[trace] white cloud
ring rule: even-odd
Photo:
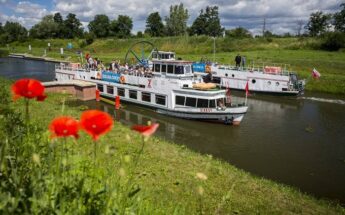
[[[201,9],[203,9],[208,5],[218,5],[222,25],[227,28],[232,28],[240,26],[245,27],[255,33],[261,32],[263,21],[265,17],[267,29],[275,33],[284,33],[288,32],[295,33],[297,25],[297,20],[302,20],[306,23],[308,21],[310,13],[321,10],[327,13],[333,13],[340,8],[339,6],[343,0],[242,0],[201,0],[197,1],[193,0],[161,0],[158,2],[155,0],[125,0],[121,1],[109,0],[53,0],[54,6],[52,11],[48,11],[44,6],[24,1],[18,3],[14,10],[14,14],[6,17],[19,20],[28,27],[30,27],[37,22],[45,15],[51,13],[60,12],[63,16],[73,12],[81,21],[84,27],[98,14],[106,14],[110,19],[114,19],[119,15],[127,15],[133,18],[134,32],[145,30],[145,25],[146,17],[152,12],[158,11],[163,18],[169,14],[169,6],[182,2],[188,10],[190,15],[189,24],[191,25],[193,21],[198,15]],[[5,2],[8,0],[0,0],[0,2]]]

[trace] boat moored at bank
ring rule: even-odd
[[[223,87],[238,90],[245,90],[247,83],[251,92],[280,95],[290,95],[295,96],[303,93],[305,84],[305,80],[299,80],[297,74],[287,69],[287,67],[279,66],[266,66],[264,65],[260,67],[251,66],[247,67],[239,67],[228,65],[223,65],[200,63],[193,63],[193,71],[197,74],[205,76],[209,73],[212,77],[211,81],[219,84]]]
[[[62,80],[75,79],[88,81],[96,84],[97,88],[100,92],[101,96],[111,98],[118,96],[124,101],[152,108],[159,113],[180,118],[221,122],[227,124],[239,125],[248,108],[245,104],[231,104],[226,97],[226,90],[220,88],[214,84],[206,84],[201,77],[194,77],[192,70],[192,62],[172,59],[154,59],[152,62],[152,69],[141,67],[136,67],[130,68],[122,67],[115,71],[99,70],[86,69],[63,64],[56,66],[56,80]]]

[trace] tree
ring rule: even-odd
[[[27,31],[25,27],[16,22],[11,22],[7,21],[4,26],[3,29],[4,33],[3,35],[3,39],[8,43],[15,41],[25,41],[27,38]]]
[[[0,35],[4,33],[4,31],[1,21],[0,24]]]
[[[195,20],[192,25],[190,29],[190,34],[195,35],[193,34],[200,35],[206,35],[216,37],[216,36],[220,36],[224,33],[224,28],[221,27],[220,22],[218,10],[218,7],[216,6],[213,7],[207,6],[205,10],[205,12],[201,10],[199,15]]]
[[[128,16],[124,15],[119,15],[117,20],[113,20],[110,25],[110,27],[111,35],[114,36],[121,38],[127,38],[131,36],[131,31],[133,27],[133,23],[132,19]]]
[[[334,21],[333,22],[335,30],[341,32],[345,32],[345,3],[343,3],[339,6],[342,7],[341,11],[334,14],[333,19],[334,17]]]
[[[80,21],[77,19],[75,14],[69,13],[66,18],[67,19],[63,22],[64,24],[64,29],[66,30],[64,33],[64,37],[66,38],[70,38],[81,37],[83,34],[83,29]]]
[[[208,6],[207,5],[205,14],[206,18],[206,34],[213,37],[220,36],[223,34],[224,30],[225,29],[221,27],[220,22],[219,14],[218,10],[218,6],[210,7]]]
[[[181,5],[178,5],[170,6],[170,12],[169,17],[167,17],[165,18],[166,24],[166,34],[172,36],[176,36],[185,34],[187,31],[187,21],[189,17],[187,9],[184,9],[184,7],[182,3],[179,4]]]
[[[63,22],[63,18],[60,13],[55,13],[53,18],[54,20],[54,22],[58,23],[56,24],[61,24],[62,26]]]
[[[158,12],[154,12],[149,15],[146,21],[146,26],[145,33],[146,33],[153,37],[159,37],[164,35],[164,25],[162,22],[161,16],[160,16]]]
[[[329,26],[330,16],[330,15],[325,14],[324,15],[322,11],[318,11],[316,12],[311,14],[309,20],[308,25],[307,23],[306,29],[308,29],[310,35],[313,36],[318,36],[321,34],[326,32]]]
[[[225,33],[226,37],[237,38],[251,38],[252,36],[252,34],[246,29],[242,27],[237,27],[237,28],[229,30],[226,30]]]
[[[304,24],[303,20],[298,20],[297,23],[297,36],[300,36],[303,28],[303,24]]]
[[[43,17],[41,21],[35,25],[30,29],[30,37],[42,39],[53,38],[57,37],[59,32],[59,24],[54,21],[54,19],[53,15],[48,15],[44,17]]]
[[[203,10],[203,8],[200,12],[199,16],[195,19],[192,25],[189,30],[189,34],[192,35],[205,35],[206,33],[206,24],[207,22],[205,14]]]
[[[110,21],[107,15],[101,14],[102,15],[97,15],[93,18],[95,19],[89,23],[88,27],[90,32],[91,32],[96,35],[96,37],[100,38],[101,37],[105,37],[109,36],[110,25]]]
[[[136,37],[139,38],[143,38],[144,35],[143,35],[142,31],[138,31]]]
[[[66,30],[64,25],[63,18],[60,13],[55,13],[53,18],[55,23],[58,25],[58,28],[56,33],[56,37],[59,38],[63,38],[64,36],[64,32],[68,31]]]

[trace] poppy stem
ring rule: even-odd
[[[26,123],[29,124],[30,117],[29,114],[29,99],[25,98],[25,115]]]
[[[96,165],[96,160],[97,148],[97,144],[96,140],[92,141],[94,142],[94,165]]]

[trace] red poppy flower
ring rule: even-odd
[[[36,98],[38,102],[39,101],[43,101],[46,97],[46,95],[44,95],[44,87],[41,82],[34,79],[21,79],[17,81],[12,85],[12,91],[14,95],[13,99],[16,100],[21,97],[24,97],[29,99]]]
[[[132,130],[134,130],[141,133],[144,136],[148,137],[155,133],[155,132],[159,126],[159,124],[158,123],[154,123],[154,124],[147,126],[140,125],[136,125],[132,126]]]
[[[113,120],[110,115],[104,112],[97,110],[87,110],[89,111],[84,111],[81,116],[80,124],[83,129],[90,135],[91,135],[94,140],[98,140],[99,136],[104,134],[108,132],[112,128],[113,122]]]
[[[49,128],[52,134],[51,136],[52,138],[57,137],[64,137],[73,136],[76,138],[78,138],[79,137],[78,132],[79,128],[79,124],[78,121],[71,117],[65,116],[60,117],[56,118],[50,123]]]

